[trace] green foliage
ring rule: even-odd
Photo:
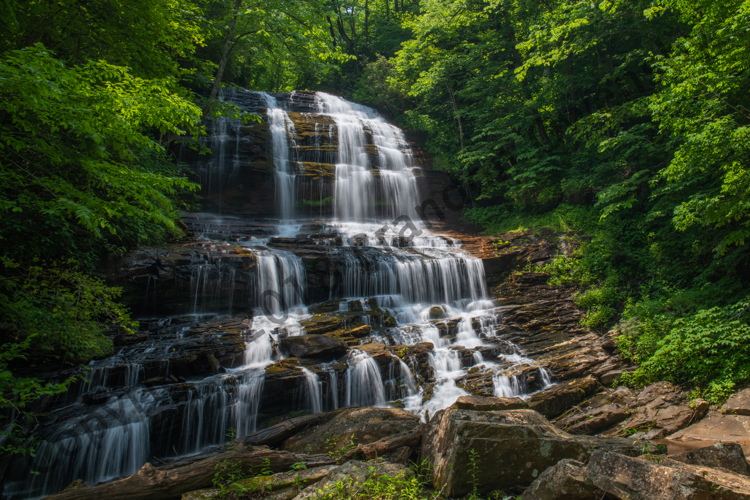
[[[395,476],[387,475],[375,475],[376,470],[375,466],[369,466],[367,472],[368,478],[362,483],[354,477],[327,484],[324,489],[318,490],[318,497],[322,500],[367,500],[376,498],[382,500],[417,500],[435,498],[426,488],[427,484],[426,480],[417,476],[409,476],[405,474],[399,474]]]
[[[82,273],[74,261],[47,263],[33,261],[31,265],[22,266],[4,257],[0,271],[0,376],[0,414],[11,421],[0,421],[5,438],[2,449],[4,453],[33,454],[37,443],[26,441],[26,431],[34,420],[34,415],[27,407],[40,397],[65,392],[75,378],[69,378],[57,383],[45,382],[36,378],[18,375],[31,367],[46,363],[59,367],[86,362],[95,357],[102,357],[112,352],[112,341],[103,334],[107,331],[118,330],[130,333],[135,326],[122,306],[115,302],[121,290],[105,286],[100,280]]]
[[[0,76],[4,83],[0,92],[2,115],[0,122],[0,208],[6,222],[0,230],[0,244],[6,255],[49,257],[45,248],[66,245],[73,251],[79,238],[117,240],[118,229],[133,233],[136,244],[158,230],[147,225],[173,230],[176,213],[172,200],[179,192],[196,188],[186,178],[175,174],[158,159],[164,148],[145,133],[155,130],[162,134],[196,132],[200,110],[171,90],[173,83],[168,80],[145,80],[131,76],[126,69],[99,62],[68,68],[40,45],[6,53],[0,65]]]
[[[668,380],[678,383],[687,383],[702,390],[702,395],[711,402],[721,402],[729,396],[735,387],[750,381],[750,358],[747,353],[750,348],[750,325],[749,321],[750,297],[728,306],[699,310],[685,317],[673,318],[663,315],[657,315],[631,329],[625,329],[619,340],[622,354],[642,363],[641,367],[625,381],[643,385],[655,380]]]
[[[595,214],[590,207],[562,204],[555,209],[546,213],[538,214],[509,211],[507,207],[502,206],[478,207],[469,208],[463,212],[463,217],[469,221],[484,227],[488,233],[501,233],[534,229],[549,229],[556,232],[581,232],[590,233],[596,226]]]

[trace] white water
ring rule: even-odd
[[[322,412],[323,406],[323,400],[321,388],[321,383],[319,380],[317,375],[307,368],[302,367],[300,368],[304,375],[305,379],[305,393],[307,406],[311,413],[318,413]]]
[[[527,396],[524,379],[508,374],[512,367],[535,364],[517,348],[517,354],[488,359],[478,350],[501,341],[496,336],[498,312],[488,294],[482,262],[462,251],[460,241],[430,232],[417,216],[416,207],[420,205],[411,151],[402,132],[370,109],[327,94],[317,93],[317,110],[332,119],[334,125],[314,127],[328,139],[338,136],[332,218],[318,232],[325,251],[338,260],[340,283],[331,287],[331,298],[362,299],[365,311],[371,307],[366,299],[374,298],[378,308],[395,317],[396,327],[374,330],[367,342],[377,341],[388,345],[427,342],[433,345],[429,360],[435,379],[431,397],[422,403],[428,387],[420,387],[412,371],[413,361],[392,356],[388,364],[381,367],[367,352],[351,349],[346,359],[347,370],[340,377],[333,362],[316,365],[325,382],[311,369],[301,368],[299,391],[304,409],[313,413],[349,405],[382,406],[398,398],[408,410],[426,416],[452,405],[457,398],[468,393],[458,385],[470,366],[491,370],[496,396]],[[193,382],[180,420],[181,440],[173,446],[178,454],[194,453],[227,441],[229,435],[243,436],[255,431],[267,367],[280,356],[274,345],[281,337],[305,334],[301,322],[308,318],[307,274],[299,256],[272,247],[272,241],[253,237],[240,244],[253,253],[257,261],[257,283],[253,283],[252,332],[266,332],[246,345],[242,366]],[[54,428],[50,442],[63,441],[75,429],[84,436],[72,440],[70,458],[61,456],[45,443],[39,448],[39,459],[56,464],[55,472],[7,486],[5,492],[15,499],[54,493],[79,477],[92,483],[136,472],[151,455],[148,405],[137,408],[124,407],[119,425],[108,424],[81,431],[77,430],[87,419],[73,419]],[[279,238],[304,237],[305,221],[295,220],[294,124],[273,96],[265,94],[276,189],[276,204],[281,220],[276,232]],[[215,300],[225,303],[236,282],[233,268],[214,276],[209,262],[195,261],[192,266],[191,288],[194,312],[210,309]],[[234,147],[239,151],[239,133],[234,144],[229,143],[235,123],[220,120],[214,127],[216,150]],[[94,371],[81,393],[109,386],[107,371]],[[128,384],[142,383],[141,371],[134,367],[125,377]],[[538,366],[542,388],[552,383],[549,372]],[[335,161],[318,154],[317,161]],[[340,237],[343,245],[332,243]]]
[[[286,111],[279,107],[276,99],[268,94],[263,94],[268,107],[267,112],[271,142],[271,147],[276,185],[276,195],[277,205],[282,220],[288,220],[293,217],[295,205],[295,182],[296,176],[290,162],[290,152],[294,150],[294,125]]]

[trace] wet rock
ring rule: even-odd
[[[523,409],[528,408],[528,403],[519,398],[502,398],[492,397],[470,396],[460,396],[454,405],[458,409],[464,410],[489,411]]]
[[[345,300],[343,299],[336,299],[325,302],[309,306],[308,309],[309,312],[314,315],[339,311],[339,304]]]
[[[434,347],[432,343],[426,343],[422,342],[407,347],[405,351],[398,356],[408,364],[421,386],[423,385],[435,382],[435,376],[434,369],[430,361],[430,357]]]
[[[365,325],[358,327],[348,331],[347,334],[355,338],[361,338],[365,337],[370,334],[372,327],[369,325]]]
[[[604,498],[604,493],[595,487],[583,463],[568,459],[564,459],[544,471],[523,493],[520,500],[598,500]]]
[[[331,332],[343,327],[343,323],[340,318],[333,316],[323,316],[321,317],[316,317],[300,322],[301,326],[304,327],[306,334],[321,334]]]
[[[588,474],[595,486],[616,498],[632,500],[687,500],[720,499],[729,500],[750,499],[750,478],[716,469],[690,465],[667,459],[655,462],[600,450],[593,453],[587,467]]]
[[[410,431],[419,426],[419,417],[410,412],[400,409],[371,407],[369,408],[353,408],[345,411],[331,420],[317,427],[309,429],[288,439],[284,445],[284,450],[308,450],[312,453],[325,453],[342,454],[355,446],[373,443],[385,437]]]
[[[537,411],[548,418],[552,418],[560,415],[570,408],[594,394],[599,386],[598,382],[592,377],[588,377],[558,384],[546,390],[536,393],[528,400],[530,409]]]
[[[432,306],[429,310],[430,318],[435,319],[439,319],[444,317],[445,313],[445,311],[441,308],[443,307],[436,306]]]
[[[346,343],[339,339],[320,335],[300,335],[281,339],[280,344],[281,350],[289,355],[297,357],[309,357],[334,356],[342,354],[347,351],[347,347]]]
[[[750,467],[746,459],[742,448],[739,444],[719,442],[711,446],[688,451],[676,455],[670,456],[670,459],[687,464],[715,468],[720,468],[733,473],[746,476],[750,476]]]
[[[750,388],[748,388],[733,394],[722,407],[722,412],[729,414],[750,416]]]

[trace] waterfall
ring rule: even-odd
[[[306,334],[301,324],[312,317],[307,308],[317,298],[346,299],[327,310],[336,315],[342,332],[365,323],[373,328],[365,337],[347,339],[347,344],[370,342],[406,346],[424,343],[430,370],[413,372],[403,360],[393,355],[382,368],[366,349],[350,348],[345,359],[309,359],[301,369],[298,403],[314,413],[343,406],[381,406],[398,399],[406,409],[426,417],[453,404],[459,396],[468,394],[462,387],[469,366],[475,366],[492,379],[495,396],[526,396],[529,391],[515,366],[522,363],[538,370],[539,388],[552,385],[552,375],[497,331],[500,311],[489,297],[482,261],[464,252],[460,240],[430,232],[418,215],[417,168],[406,136],[372,109],[323,93],[273,94],[226,89],[219,97],[252,112],[266,110],[269,137],[259,128],[243,127],[238,119],[219,118],[208,123],[211,160],[195,160],[207,198],[219,194],[219,208],[231,208],[229,198],[222,206],[221,193],[240,174],[247,188],[248,170],[261,172],[260,189],[275,193],[275,210],[281,223],[237,217],[230,225],[226,216],[204,226],[205,236],[243,247],[256,258],[222,265],[223,251],[208,241],[212,256],[194,254],[181,268],[186,310],[224,315],[245,306],[247,316],[240,321],[230,318],[228,331],[246,341],[241,366],[203,377],[182,371],[187,383],[173,384],[163,378],[174,368],[173,381],[180,375],[179,366],[143,361],[152,347],[124,348],[111,358],[94,362],[85,382],[80,382],[73,397],[53,410],[32,464],[14,464],[3,493],[13,500],[56,493],[77,478],[93,483],[137,472],[148,459],[195,453],[256,431],[261,402],[292,395],[270,394],[272,377],[266,385],[266,369],[283,355],[274,346],[286,337]],[[127,396],[104,401],[101,390],[129,388],[149,382],[166,386],[132,389]],[[216,330],[202,329],[196,348],[202,357]],[[248,287],[247,304],[235,304],[234,288]],[[266,144],[274,173],[267,172],[261,144]],[[308,220],[302,220],[296,202],[310,207]],[[323,209],[323,200],[332,198],[332,218]],[[181,430],[176,437],[164,431],[167,427]],[[419,385],[434,374],[434,385]],[[269,374],[287,369],[279,363]],[[232,195],[243,196],[241,186]],[[30,470],[46,471],[38,477]],[[408,360],[417,369],[415,357]]]
[[[414,220],[418,220],[415,208],[418,200],[416,180],[412,172],[412,160],[408,143],[400,129],[388,123],[371,108],[355,104],[319,91],[316,95],[319,113],[331,117],[335,122],[338,133],[338,160],[336,166],[336,178],[334,194],[334,215],[338,220],[359,221],[380,217],[391,219],[401,216],[407,216]],[[378,210],[374,197],[379,194],[383,197],[384,205]],[[377,180],[373,169],[377,165]]]
[[[121,476],[135,474],[150,457],[150,425],[146,414],[151,405],[142,399],[140,391],[119,398],[113,397],[103,406],[83,418],[72,418],[47,430],[36,450],[35,457],[28,462],[23,459],[13,464],[10,477],[16,478],[26,476],[26,481],[13,481],[7,485],[4,494],[14,498],[31,498],[62,490],[74,480],[81,479],[91,485]],[[39,474],[29,473],[37,470]],[[24,467],[14,470],[19,465]]]
[[[312,413],[318,413],[322,412],[323,404],[321,385],[317,375],[307,368],[301,367],[301,370],[304,375],[305,381],[304,380],[305,386],[307,405],[311,412]]]
[[[295,183],[296,175],[291,166],[290,151],[294,151],[294,138],[295,128],[286,111],[279,107],[277,101],[273,96],[263,93],[268,107],[267,112],[271,143],[271,150],[273,161],[276,184],[276,197],[279,213],[282,220],[288,220],[293,218],[295,207]]]
[[[385,393],[385,388],[381,376],[380,370],[375,360],[366,353],[356,350],[351,350],[348,361],[349,368],[346,373],[346,391],[345,406],[357,405],[358,406],[377,406],[385,404],[386,400]]]
[[[305,271],[300,258],[291,253],[280,250],[261,248],[251,248],[257,257],[258,267],[258,288],[259,306],[263,314],[275,316],[295,306],[303,306],[305,295],[304,288],[306,279]]]

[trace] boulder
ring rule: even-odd
[[[437,412],[428,424],[422,446],[422,458],[432,464],[433,481],[436,490],[441,490],[448,496],[459,496],[471,492],[472,472],[480,486],[480,494],[497,489],[503,490],[520,485],[525,486],[531,484],[542,471],[566,458],[585,460],[588,455],[587,448],[567,434],[554,427],[538,413],[531,410],[512,410],[492,412],[483,412],[467,410],[448,409]],[[473,459],[476,465],[473,471],[469,465]]]
[[[750,416],[750,388],[748,388],[733,394],[722,407],[721,412],[728,414]]]
[[[604,493],[595,487],[583,463],[568,459],[564,459],[544,471],[523,493],[520,500],[587,500],[600,499],[604,497]]]
[[[668,440],[679,440],[692,441],[696,440],[707,441],[727,441],[736,442],[743,445],[750,445],[750,416],[738,415],[725,415],[718,412],[710,412],[707,416],[701,420],[669,436]]]
[[[419,417],[410,412],[401,409],[369,407],[370,408],[352,408],[346,410],[331,420],[317,427],[311,428],[288,439],[284,445],[284,450],[316,450],[315,453],[329,453],[335,456],[342,455],[356,446],[373,443],[385,437],[412,431],[419,427]]]
[[[603,450],[597,450],[592,454],[587,469],[588,474],[594,485],[603,491],[619,499],[636,500],[691,500],[716,499],[729,500],[750,499],[750,478],[716,469],[691,465],[667,459],[657,463],[645,459],[629,457]]]
[[[348,334],[355,338],[361,338],[365,337],[370,334],[372,327],[369,325],[363,325],[348,331]]]
[[[478,411],[449,408],[437,412],[426,426],[422,441],[421,458],[432,465],[433,482],[436,490],[442,490],[448,497],[464,495],[472,490],[471,484],[475,480],[480,486],[480,493],[529,486],[540,473],[564,459],[587,460],[592,450],[604,449],[630,455],[637,455],[643,452],[659,452],[655,446],[619,438],[575,437],[556,428],[540,414],[532,410]]]
[[[589,397],[595,394],[599,386],[597,380],[592,377],[587,377],[558,384],[546,390],[538,392],[529,399],[529,408],[537,411],[548,418],[554,418]]]
[[[592,454],[587,466],[570,460],[564,460],[544,472],[523,494],[522,500],[599,500],[603,498],[627,500],[705,500],[714,499],[731,500],[750,499],[750,478],[723,469],[691,465],[671,459],[635,458],[605,450],[596,450]],[[712,452],[705,456],[716,454]]]
[[[520,398],[508,398],[488,397],[465,395],[467,396],[460,396],[456,401],[454,405],[457,409],[465,410],[486,411],[510,410],[517,409],[526,409],[530,405]]]
[[[629,417],[629,412],[621,405],[613,403],[595,409],[585,414],[584,418],[564,430],[573,434],[595,434],[605,430],[625,420]]]
[[[343,354],[347,351],[347,346],[345,342],[339,339],[321,335],[302,335],[298,336],[292,336],[281,339],[280,344],[282,351],[292,356],[299,357],[332,356]]]
[[[321,334],[331,332],[343,327],[343,323],[340,318],[333,316],[323,316],[319,317],[314,317],[308,320],[302,321],[301,324],[307,334]]]
[[[735,443],[726,443],[720,442],[710,446],[681,453],[670,457],[670,459],[692,465],[716,468],[720,468],[733,473],[750,476],[750,468],[744,454],[742,447]]]

